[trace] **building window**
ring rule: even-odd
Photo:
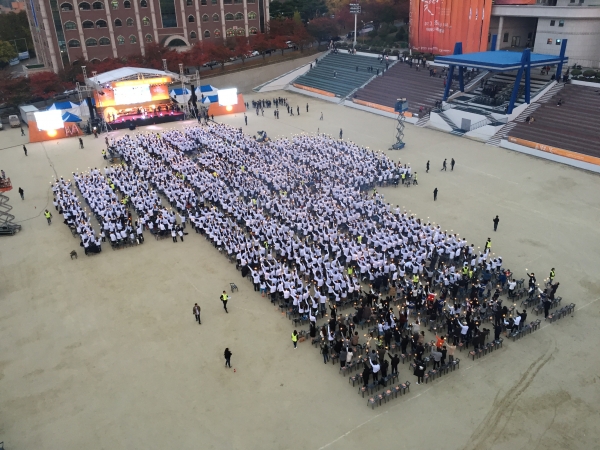
[[[196,32],[192,31],[191,33],[190,31],[190,39],[196,39],[197,37]]]
[[[101,2],[95,2],[92,4],[92,8],[95,10],[100,10],[104,9],[104,4]]]
[[[107,22],[104,20],[97,20],[96,23],[96,27],[99,28],[106,28],[107,26]]]
[[[193,15],[189,15],[188,18],[188,22],[190,23],[194,23],[195,21],[195,19]]]
[[[118,5],[118,0],[112,0],[111,2],[111,6],[113,10],[114,10],[118,9],[119,3]]]
[[[76,23],[72,21],[69,21],[64,24],[64,29],[67,30],[74,30],[78,27],[76,27]]]
[[[244,14],[239,12],[235,14],[234,19],[237,20],[244,20]]]
[[[226,35],[227,37],[231,37],[235,35],[235,33],[233,29],[231,28],[226,30]]]
[[[230,5],[234,2],[231,0],[223,0],[223,3],[226,5]]]
[[[248,5],[249,4],[253,4],[257,2],[254,0],[247,0]]]
[[[258,32],[257,28],[253,27],[252,26],[249,30],[249,34],[251,35],[255,35],[259,33]]]
[[[209,20],[209,16],[206,14],[205,13],[202,17],[202,21],[204,22],[208,22]]]
[[[130,35],[129,40],[131,45],[132,44],[136,44],[137,42],[137,40],[135,36],[134,35]]]
[[[101,62],[100,61],[98,58],[94,58],[90,60],[91,65],[92,64],[96,64]]]
[[[187,0],[186,3],[187,6],[193,6],[193,0]]]
[[[558,26],[560,27],[564,27],[564,20],[559,20],[559,22]]]
[[[123,5],[125,9],[129,9],[131,8],[131,4],[130,1],[126,0],[127,1],[124,1]]]
[[[561,43],[561,39],[556,39],[555,43],[557,44],[555,45],[560,45]]]
[[[91,10],[90,4],[86,2],[83,2],[79,3],[79,9],[82,10],[86,11]]]
[[[507,43],[509,38],[509,34],[507,31],[505,34],[504,32],[503,38],[503,42]]]
[[[547,44],[550,45],[554,42],[553,41],[550,37],[548,40],[547,38]]]
[[[248,13],[248,19],[251,20],[255,20],[257,16],[257,15],[254,11]]]
[[[102,46],[106,46],[110,45],[110,39],[106,37],[103,37],[99,39],[99,45]]]
[[[209,31],[207,29],[204,33],[204,37],[206,38],[210,38],[210,36],[211,36]]]
[[[221,31],[217,29],[217,30],[214,31],[214,36],[218,38],[219,37],[221,37]]]
[[[202,5],[206,6],[207,4],[207,0],[201,0],[201,5]]]
[[[153,39],[152,35],[148,34],[145,37],[147,43],[151,43],[153,40]]]
[[[70,40],[68,43],[68,47],[73,48],[77,48],[81,46],[79,40]]]
[[[241,0],[234,0],[234,3],[237,4],[241,4],[244,2]]]
[[[94,23],[91,21],[87,20],[82,23],[82,28],[85,29],[90,29],[94,28]]]
[[[163,28],[172,28],[177,27],[177,20],[175,6],[175,0],[159,0],[161,14],[162,20]]]
[[[114,20],[115,27],[121,27],[122,25],[122,21],[119,19],[115,19],[115,22]]]
[[[90,38],[85,41],[86,46],[90,47],[95,46],[99,45],[98,44],[97,40],[93,38]]]
[[[240,36],[245,36],[245,29],[243,28],[238,28],[237,31],[237,35]]]
[[[214,22],[218,22],[220,19],[218,14],[213,14],[212,18]]]
[[[550,20],[550,26],[555,26],[555,20]]]
[[[118,36],[117,39],[118,45],[123,45],[125,42],[125,40],[123,36]]]
[[[147,1],[145,0],[141,0],[140,2],[140,6],[143,7],[148,7]]]
[[[146,26],[150,25],[150,19],[148,17],[144,17],[142,20],[143,25]]]
[[[232,13],[229,13],[225,14],[225,20],[228,21],[233,21],[234,19],[234,15]]]
[[[72,11],[73,9],[73,8],[72,4],[68,3],[62,3],[60,6],[61,11],[65,12],[68,11]],[[33,29],[33,26],[32,27]]]
[[[211,0],[211,4],[216,5],[217,4],[217,0]]]
[[[132,18],[128,18],[127,20],[126,18],[126,25],[130,27],[134,25],[134,20]]]

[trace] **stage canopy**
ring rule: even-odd
[[[435,56],[435,63],[445,64],[459,66],[464,66],[470,68],[477,68],[482,70],[499,71],[499,72],[506,71],[517,70],[521,67],[523,54],[522,52],[504,51],[488,51],[473,53],[443,56]],[[569,62],[567,57],[561,59],[560,55],[549,55],[534,53],[530,53],[530,67],[537,67],[550,66],[558,64],[562,61],[564,63]]]
[[[130,80],[145,78],[169,77],[174,80],[182,81],[180,75],[173,72],[147,68],[128,67],[121,68],[102,73],[86,79],[86,85],[98,90],[100,90],[108,84],[119,81]],[[187,83],[185,75],[182,80]]]

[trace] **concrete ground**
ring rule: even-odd
[[[598,236],[600,176],[431,130],[407,126],[405,150],[388,153],[393,159],[408,163],[418,172],[419,187],[383,189],[387,199],[427,220],[440,223],[481,247],[489,236],[494,249],[519,279],[534,270],[540,281],[555,267],[563,301],[577,303],[575,315],[550,324],[514,343],[505,339],[504,348],[473,363],[463,351],[461,369],[421,387],[406,365],[400,366],[400,379],[412,381],[410,393],[372,411],[336,367],[323,364],[317,349],[304,342],[292,351],[292,323],[265,299],[200,235],[190,234],[183,243],[148,238],[144,245],[114,252],[107,245],[101,254],[85,257],[65,225],[57,219],[48,227],[41,211],[52,206],[50,184],[55,175],[68,177],[70,172],[102,165],[103,138],[84,137],[85,149],[79,151],[76,139],[28,145],[29,157],[24,156],[18,129],[1,131],[0,167],[12,178],[14,190],[8,193],[23,229],[17,236],[0,238],[0,439],[7,449],[211,448],[218,449],[350,449],[379,448],[420,449],[596,449],[598,440],[600,340],[597,330],[600,302],[600,240]],[[394,120],[290,93],[279,93],[302,108],[301,116],[273,118],[271,109],[262,117],[249,110],[247,133],[265,130],[273,137],[320,130],[337,136],[342,126],[345,137],[376,150],[386,150],[394,140]],[[217,297],[232,281],[240,287],[230,300],[230,314],[225,314]],[[191,309],[195,301],[202,305],[202,326],[195,324]],[[439,172],[444,158],[457,160],[454,172]],[[231,348],[233,370],[224,369],[223,348]],[[223,122],[242,127],[243,115],[217,118]],[[499,231],[493,232],[492,217],[500,215]],[[81,261],[68,258],[72,249],[78,250]],[[22,202],[16,191],[20,185],[26,192]],[[438,200],[433,203],[432,190],[439,188]],[[425,174],[426,161],[431,160],[431,172]]]

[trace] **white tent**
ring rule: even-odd
[[[184,104],[188,102],[191,96],[191,91],[187,88],[181,89],[183,88],[173,88],[169,93],[170,97],[177,101],[180,104]]]

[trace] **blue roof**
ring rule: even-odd
[[[493,70],[500,71],[517,69],[521,66],[522,52],[504,51],[488,51],[458,55],[436,56],[434,62],[444,64],[473,67],[488,70]],[[550,55],[530,53],[531,67],[538,67],[560,63],[561,59],[559,55]],[[565,57],[562,63],[567,63],[569,58]]]
[[[184,94],[187,95],[191,94],[191,91],[189,89],[185,88],[185,92],[182,88],[175,88],[171,90],[170,93],[176,95],[180,95]]]
[[[216,91],[218,90],[211,85],[203,85],[201,86],[200,87],[200,92],[209,92]]]
[[[62,116],[63,121],[66,122],[80,122],[83,120],[82,119],[75,115],[69,112],[65,112]]]

